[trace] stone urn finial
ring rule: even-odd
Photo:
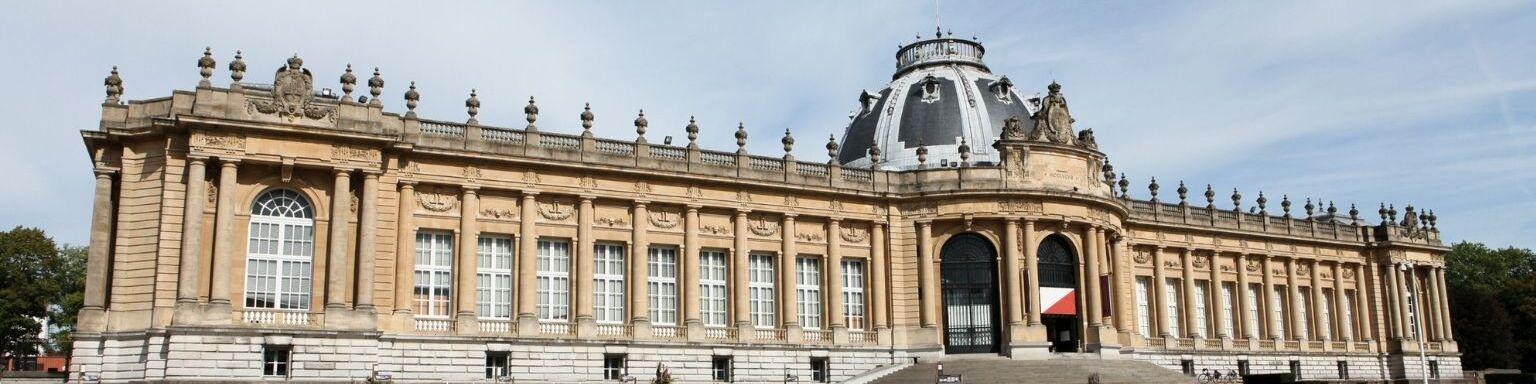
[[[635,130],[638,136],[637,141],[640,142],[644,142],[644,135],[647,130],[648,126],[648,121],[645,117],[643,109],[639,110],[637,118],[634,121]]]
[[[414,81],[411,81],[408,90],[405,92],[404,97],[408,111],[405,117],[412,118],[416,117],[415,108],[417,107],[420,97],[420,95],[416,88]]]
[[[525,115],[525,119],[527,123],[525,130],[529,132],[537,132],[536,122],[539,109],[535,102],[534,96],[530,96],[528,104],[524,109]]]
[[[119,75],[118,66],[113,66],[109,75],[104,79],[104,83],[106,90],[106,98],[104,103],[109,104],[121,104],[121,96],[124,90],[123,81]]]
[[[199,88],[206,88],[211,87],[210,79],[216,66],[216,62],[211,53],[211,47],[205,47],[205,51],[203,52],[203,56],[199,59],[197,64],[200,69],[201,79],[199,83]]]
[[[687,137],[689,141],[688,148],[697,148],[696,140],[697,140],[699,129],[694,116],[690,116],[689,123],[685,127],[685,132],[687,133]]]
[[[835,164],[837,160],[839,147],[836,141],[835,135],[829,135],[829,139],[825,147],[827,149],[829,157],[830,158],[828,164]]]
[[[372,77],[368,81],[368,85],[370,88],[370,92],[371,98],[369,104],[371,106],[383,106],[379,96],[381,95],[385,83],[380,74],[379,68],[375,66]]]
[[[228,69],[231,73],[230,74],[232,82],[232,88],[237,88],[243,79],[245,71],[247,70],[247,66],[243,59],[241,51],[237,50],[234,60],[228,64]]]
[[[465,102],[465,106],[467,110],[469,117],[467,124],[478,124],[477,116],[481,105],[477,95],[476,89],[472,89],[469,97]]]
[[[746,154],[745,147],[748,134],[744,127],[744,123],[739,121],[737,130],[735,133],[736,143],[738,147],[737,154]]]
[[[784,159],[791,159],[792,157],[791,153],[795,142],[794,138],[792,137],[790,129],[786,128],[785,132],[785,136],[781,140],[785,152]]]
[[[342,85],[343,97],[340,99],[345,102],[349,102],[353,100],[352,93],[354,91],[357,80],[357,78],[353,71],[351,64],[347,64],[343,74],[341,75],[339,80]]]

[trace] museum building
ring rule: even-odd
[[[1185,372],[1295,373],[1306,379],[1385,379],[1459,376],[1461,366],[1446,301],[1443,245],[1432,212],[1381,205],[1366,219],[1356,207],[1243,194],[1161,187],[1154,178],[1133,197],[1127,176],[1115,173],[1089,129],[1076,129],[1061,86],[1052,82],[1041,96],[991,72],[978,41],[938,33],[899,48],[893,80],[878,92],[862,91],[841,141],[826,141],[827,160],[804,161],[789,155],[797,140],[786,130],[781,155],[748,154],[746,128],[734,126],[735,151],[714,151],[696,145],[705,123],[680,122],[687,144],[658,143],[642,111],[633,121],[635,138],[595,138],[592,108],[576,116],[545,116],[532,97],[524,107],[527,122],[479,122],[477,93],[468,93],[467,118],[427,119],[414,113],[421,96],[413,85],[401,88],[404,108],[386,112],[385,80],[375,68],[361,93],[350,65],[339,76],[340,93],[321,86],[297,54],[250,84],[239,52],[227,65],[230,83],[215,87],[216,58],[205,50],[197,87],[157,98],[123,101],[124,81],[115,67],[107,78],[100,127],[82,132],[96,179],[86,290],[70,372],[88,382],[248,381],[458,381],[579,382],[653,378],[661,368],[683,382],[842,381],[877,367],[959,354],[993,354],[1018,359],[1134,359]]]

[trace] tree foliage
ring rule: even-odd
[[[19,227],[0,233],[0,354],[15,356],[36,355],[41,341],[38,337],[42,327],[39,320],[48,315],[47,307],[50,301],[57,297],[62,288],[53,273],[58,257],[57,245],[40,229]]]
[[[1491,368],[1519,368],[1526,371],[1536,371],[1536,253],[1528,249],[1512,248],[1492,249],[1482,244],[1465,242],[1456,244],[1446,256],[1446,273],[1449,299],[1451,307],[1453,336],[1459,343],[1465,369],[1473,370]]]
[[[73,336],[78,314],[83,307],[84,289],[88,251],[86,247],[65,245],[60,249],[52,274],[60,286],[49,308],[49,321],[56,329],[48,341],[48,351],[68,356],[72,350]]]

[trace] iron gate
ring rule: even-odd
[[[975,234],[962,234],[954,237],[945,244],[941,251],[941,271],[944,312],[946,353],[994,353],[998,351],[998,307],[996,267],[996,253],[989,241]]]

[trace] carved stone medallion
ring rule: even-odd
[[[547,200],[539,201],[537,209],[541,217],[547,220],[554,221],[563,221],[571,217],[575,210],[572,202],[559,199],[549,199]]]
[[[335,119],[334,108],[313,105],[314,96],[313,79],[310,71],[302,67],[302,61],[297,56],[289,59],[287,65],[276,71],[271,94],[272,100],[249,99],[247,106],[248,111],[266,114],[274,114],[286,118],[291,122],[301,118],[315,119]]]
[[[704,225],[699,227],[700,232],[715,235],[731,235],[730,231],[727,227],[718,225]]]
[[[1151,258],[1151,252],[1146,250],[1138,250],[1134,252],[1133,261],[1138,264],[1147,264]]]
[[[675,228],[682,221],[680,212],[666,208],[655,207],[648,211],[649,223],[656,228],[667,229]]]
[[[479,217],[485,218],[507,220],[516,219],[518,214],[517,210],[509,209],[492,209],[488,208],[486,209],[482,209],[479,213]]]
[[[456,194],[452,193],[445,188],[437,186],[421,187],[416,191],[416,195],[418,202],[423,209],[434,212],[447,212],[454,209],[458,203],[458,198]]]
[[[752,215],[748,221],[748,227],[751,232],[759,236],[772,236],[776,234],[780,225],[775,221],[769,219],[762,215]]]
[[[862,243],[868,238],[868,229],[858,226],[849,225],[841,228],[840,235],[843,240],[849,243],[857,244]]]

